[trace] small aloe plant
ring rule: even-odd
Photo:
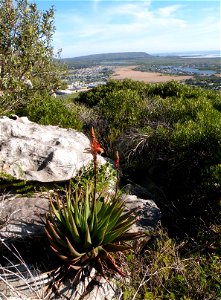
[[[87,265],[93,266],[105,277],[105,268],[114,270],[123,276],[125,275],[116,264],[112,254],[119,251],[123,251],[132,248],[128,241],[141,237],[142,233],[133,233],[127,232],[135,221],[134,210],[125,213],[125,204],[117,195],[117,190],[112,198],[107,197],[105,190],[97,191],[96,186],[97,176],[97,153],[102,150],[96,139],[93,128],[91,131],[91,152],[93,156],[94,166],[94,181],[89,181],[83,185],[76,184],[74,187],[70,187],[66,192],[66,197],[65,202],[61,202],[58,196],[55,201],[50,200],[50,212],[46,220],[46,233],[49,240],[51,249],[64,261],[72,268],[76,270],[80,270]],[[119,157],[117,153],[116,162],[117,173],[118,173]]]

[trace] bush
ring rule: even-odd
[[[175,234],[182,234],[197,231],[196,225],[202,218],[208,225],[217,214],[219,200],[221,193],[219,181],[221,177],[220,173],[221,155],[220,141],[221,137],[221,98],[218,93],[188,86],[174,81],[156,84],[147,84],[130,80],[111,81],[105,86],[91,91],[78,99],[93,105],[100,119],[100,123],[96,121],[98,131],[110,153],[117,147],[123,160],[123,171],[133,180],[137,183],[146,186],[150,191],[160,207],[163,211],[163,223],[172,227]],[[178,221],[175,225],[174,217]]]
[[[107,97],[110,98],[111,94],[120,90],[122,91],[126,90],[135,91],[141,98],[145,93],[145,91],[149,89],[149,86],[141,82],[125,79],[127,80],[119,81],[111,80],[104,86],[99,86],[85,93],[86,92],[81,92],[77,100],[81,103],[82,103],[90,107],[98,106],[100,102],[105,100]]]
[[[25,106],[20,109],[13,111],[20,116],[27,116],[31,121],[36,122],[40,124],[47,125],[56,125],[67,128],[72,128],[77,130],[81,130],[83,125],[81,121],[79,120],[77,111],[77,107],[68,108],[65,103],[60,99],[54,99],[56,98],[46,96],[45,98],[37,98],[33,100]]]

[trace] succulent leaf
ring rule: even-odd
[[[80,257],[84,255],[84,253],[79,253],[73,246],[70,242],[68,238],[66,237],[67,244],[71,255],[72,256],[75,258]]]
[[[87,223],[86,221],[85,227],[86,225],[85,238],[84,248],[87,249],[92,246],[92,244],[89,228]]]
[[[131,245],[121,244],[116,244],[112,243],[114,244],[109,243],[109,244],[103,246],[104,249],[108,252],[114,252],[123,251],[131,249]]]
[[[48,232],[52,238],[53,238],[61,245],[65,247],[66,247],[66,245],[63,241],[61,237],[59,235],[56,230],[53,226],[51,222],[48,219],[47,221],[47,226]]]
[[[50,207],[52,210],[54,214],[57,218],[60,222],[61,220],[60,221],[60,216],[59,212],[55,207],[52,201],[52,200],[51,196],[49,199],[50,203]],[[59,208],[59,205],[58,206]]]

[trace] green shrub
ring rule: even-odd
[[[90,107],[98,106],[101,101],[103,101],[104,102],[106,98],[110,98],[111,94],[120,90],[123,91],[128,91],[128,90],[136,92],[141,97],[143,97],[146,92],[149,88],[150,87],[142,82],[127,79],[122,81],[111,80],[104,86],[99,86],[85,93],[85,92],[79,94],[78,101]]]
[[[54,99],[56,98],[46,96],[45,98],[35,98],[32,102],[27,104],[27,105],[14,112],[20,116],[27,116],[31,121],[36,122],[40,124],[47,125],[57,125],[61,127],[70,128],[81,130],[83,125],[81,121],[80,121],[78,117],[77,110],[72,107],[71,109],[66,106],[65,101],[63,104],[62,99]]]
[[[90,101],[97,114],[96,121],[97,128],[102,140],[110,155],[115,148],[119,149],[123,162],[123,172],[137,183],[146,186],[152,194],[163,212],[163,224],[172,225],[175,233],[183,234],[186,232],[197,231],[197,223],[202,220],[209,224],[217,214],[218,204],[221,193],[219,186],[221,155],[220,141],[221,137],[221,98],[218,93],[188,86],[174,81],[165,83],[147,84],[130,80],[111,81],[105,86],[92,90],[79,99],[90,105]],[[172,224],[175,217],[177,224]]]

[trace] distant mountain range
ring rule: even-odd
[[[212,59],[212,58],[217,59],[220,57],[220,52],[216,51],[203,51],[198,53],[194,52],[173,53],[155,54],[151,55],[145,52],[130,52],[110,53],[96,54],[69,58],[65,58],[61,59],[70,69],[75,68],[83,68],[97,66],[99,65],[104,66],[112,65],[110,66],[137,65],[149,64],[154,65],[154,64],[161,65],[170,65],[176,62],[180,64],[183,60],[188,59],[201,59],[205,58]]]
[[[144,52],[123,52],[121,53],[111,53],[97,54],[82,56],[70,58],[65,58],[62,60],[69,61],[77,61],[81,60],[88,61],[99,61],[104,60],[102,61],[116,60],[120,60],[139,59],[151,57],[151,55]]]
[[[144,52],[124,52],[120,53],[111,53],[97,54],[82,56],[70,58],[65,58],[61,60],[70,67],[87,67],[99,65],[109,65],[109,64],[113,65],[130,64],[133,62],[145,61],[146,59],[154,57]]]

